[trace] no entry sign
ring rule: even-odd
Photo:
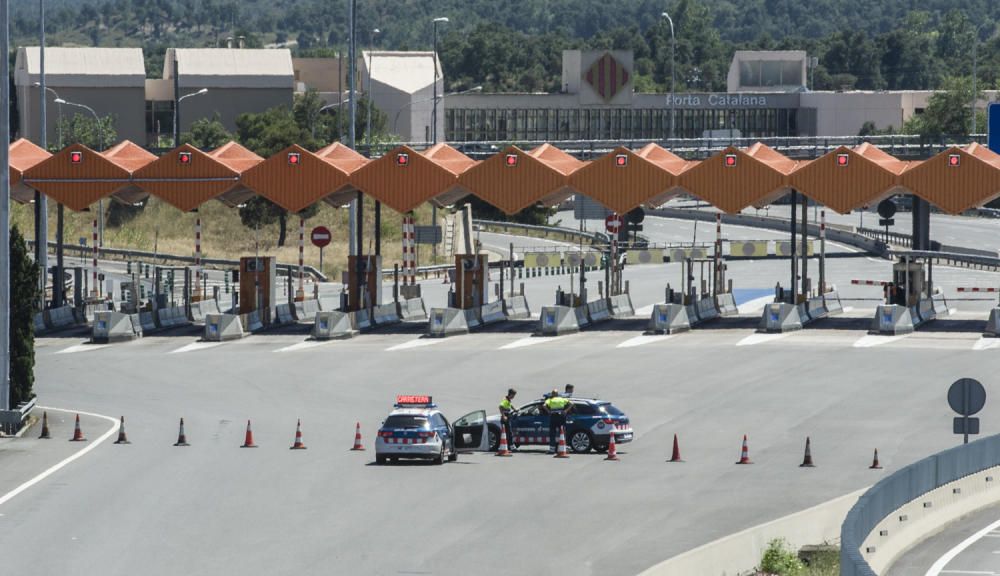
[[[613,234],[617,233],[623,224],[623,221],[621,216],[617,214],[611,214],[605,218],[606,229],[608,233],[612,233]]]
[[[330,244],[332,236],[328,228],[321,226],[317,226],[311,231],[310,238],[312,243],[317,247],[322,248]]]

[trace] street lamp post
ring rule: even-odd
[[[446,17],[433,18],[433,54],[432,54],[434,70],[433,95],[432,125],[431,127],[432,143],[437,144],[437,84],[439,76],[437,50],[438,52],[437,41],[437,25],[440,23],[448,23],[449,19]]]
[[[670,27],[671,37],[671,74],[670,109],[670,129],[669,136],[671,140],[675,137],[675,40],[674,25],[671,17],[667,12],[663,12],[661,16],[667,19]]]
[[[35,237],[36,241],[36,262],[40,270],[39,282],[40,286],[40,304],[39,309],[45,309],[45,290],[47,282],[48,270],[47,250],[48,224],[47,197],[36,190],[35,195],[36,227]],[[47,97],[45,87],[45,7],[44,0],[39,0],[39,41],[40,63],[40,129],[39,144],[42,149],[47,149],[47,126],[46,111]]]
[[[9,233],[10,204],[9,153],[10,128],[9,119],[10,90],[8,81],[9,73],[9,9],[8,0],[0,0],[0,78],[4,79],[0,87],[0,155],[0,410],[8,410],[10,406],[10,382],[9,378],[10,358],[10,256]]]
[[[972,48],[973,58],[972,87],[971,116],[971,134],[974,135],[977,131],[977,116],[976,112],[977,98],[977,71],[978,60],[977,56],[980,32],[983,26],[981,25],[975,28]]]
[[[63,282],[64,264],[64,250],[63,246],[64,234],[64,214],[65,208],[62,203],[57,203],[56,244],[56,272],[53,284],[53,307],[61,307],[64,302],[64,286]],[[58,104],[57,145],[59,149],[63,149],[62,104]],[[55,98],[57,103],[61,98],[55,90],[46,86],[43,92],[50,92]],[[38,88],[42,86],[41,82],[36,82],[32,85]],[[44,135],[47,130],[43,130]]]
[[[56,104],[73,106],[85,109],[94,116],[98,132],[99,140],[99,152],[103,152],[105,147],[104,132],[104,128],[98,115],[94,109],[86,105],[65,100],[66,99],[58,98],[55,101]],[[103,208],[103,199],[99,199],[99,227],[98,246],[103,248],[104,213]]]
[[[367,85],[367,94],[366,92],[367,102],[366,129],[366,143],[369,149],[368,155],[371,156],[371,130],[373,97],[372,96],[372,72],[374,45],[374,39],[381,31],[377,28],[372,30],[370,43]]]
[[[174,145],[175,147],[179,146],[180,124],[180,105],[182,101],[190,97],[206,94],[209,90],[207,88],[203,88],[195,92],[184,95],[177,99],[174,106],[173,123],[173,127]]]

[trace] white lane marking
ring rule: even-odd
[[[36,406],[36,408],[74,414],[104,419],[110,421],[113,425],[109,430],[85,447],[4,495],[0,499],[0,505],[2,505],[72,462],[88,453],[106,440],[112,435],[117,433],[120,425],[119,420],[108,416],[93,413],[42,406]]]
[[[84,342],[79,344],[71,346],[62,350],[55,352],[57,354],[65,354],[81,352],[94,351],[108,347],[111,344],[92,344],[88,342]]]
[[[333,341],[323,341],[309,340],[274,350],[273,352],[279,353],[280,352],[290,352],[308,349],[330,344]]]
[[[675,336],[671,334],[665,334],[663,335],[640,335],[620,343],[615,348],[630,348],[667,340]]]
[[[1000,338],[986,337],[981,337],[973,344],[972,350],[976,351],[987,350],[996,348],[1000,347]]]
[[[446,338],[426,338],[423,337],[405,342],[386,349],[384,351],[393,351],[410,349],[429,346],[443,342]]]
[[[222,345],[224,342],[206,342],[196,341],[182,347],[168,352],[171,354],[203,350]]]
[[[559,341],[567,337],[565,336],[529,336],[507,344],[500,347],[499,350],[515,349],[539,344],[549,342]]]
[[[901,335],[865,335],[853,343],[853,347],[858,348],[866,348],[873,347],[896,341],[907,337],[910,334],[905,334]]]
[[[735,345],[739,346],[751,346],[774,341],[785,338],[792,335],[792,332],[787,332],[785,333],[775,333],[753,334],[744,338]]]
[[[941,572],[944,574],[954,574],[971,575],[992,576],[996,576],[998,573],[991,571],[982,571],[960,570],[945,570]]]
[[[738,314],[749,314],[762,311],[766,305],[774,301],[774,296],[765,296],[751,300],[737,306]]]

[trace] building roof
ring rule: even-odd
[[[142,48],[127,48],[47,47],[45,51],[45,72],[47,85],[55,87],[93,87],[97,85],[104,87],[144,87],[146,74]],[[37,46],[18,48],[15,67],[15,81],[17,85],[26,86],[38,81],[40,76],[40,52]]]
[[[371,161],[340,142],[336,142],[316,151],[316,156],[350,175]],[[323,198],[324,202],[335,207],[340,207],[347,204],[356,197],[357,190],[353,183],[349,183],[333,193]]]
[[[439,143],[423,151],[422,154],[456,176],[455,186],[433,198],[431,202],[439,207],[447,206],[455,203],[472,193],[458,182],[457,177],[479,163],[451,146],[443,143]]]
[[[263,162],[263,158],[234,141],[231,141],[209,152],[209,156],[240,174]],[[241,183],[217,198],[228,206],[234,207],[245,202],[257,194]]]
[[[10,144],[9,151],[9,174],[11,199],[23,204],[30,202],[34,196],[34,190],[22,182],[23,173],[30,168],[51,157],[50,153],[31,142],[22,138]]]
[[[191,49],[171,48],[166,51],[163,72],[163,79],[172,79],[174,75],[174,57],[176,53],[177,65],[180,72],[179,83],[181,87],[253,88],[283,88],[292,89],[294,84],[294,74],[291,53],[288,49],[244,49],[210,48]]]
[[[363,65],[366,71],[371,60],[371,76],[372,80],[395,88],[403,92],[412,94],[432,84],[435,79],[435,62],[434,53],[430,51],[363,51]],[[442,77],[439,59],[437,60],[438,72],[438,78]]]

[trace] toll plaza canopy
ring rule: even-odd
[[[575,193],[583,194],[622,214],[640,205],[657,207],[681,192],[694,195],[731,214],[750,206],[764,206],[793,189],[841,214],[871,204],[895,193],[915,194],[951,214],[984,204],[1000,196],[1000,156],[978,144],[947,149],[924,161],[902,161],[867,143],[853,148],[841,147],[812,160],[793,160],[759,142],[746,149],[730,147],[704,160],[686,160],[652,143],[637,151],[621,147],[586,163],[548,143],[527,152],[513,145],[479,163],[444,143],[420,152],[404,145],[372,161],[338,142],[314,153],[294,144],[265,160],[233,141],[206,154],[186,144],[158,158],[127,140],[101,154],[77,143],[51,155],[22,139],[10,145],[13,200],[28,203],[36,190],[75,211],[83,210],[104,197],[132,203],[151,194],[186,212],[215,197],[233,207],[257,194],[292,212],[298,212],[321,200],[340,207],[360,191],[401,213],[409,212],[427,201],[443,207],[471,194],[511,215],[535,204],[552,206]]]

